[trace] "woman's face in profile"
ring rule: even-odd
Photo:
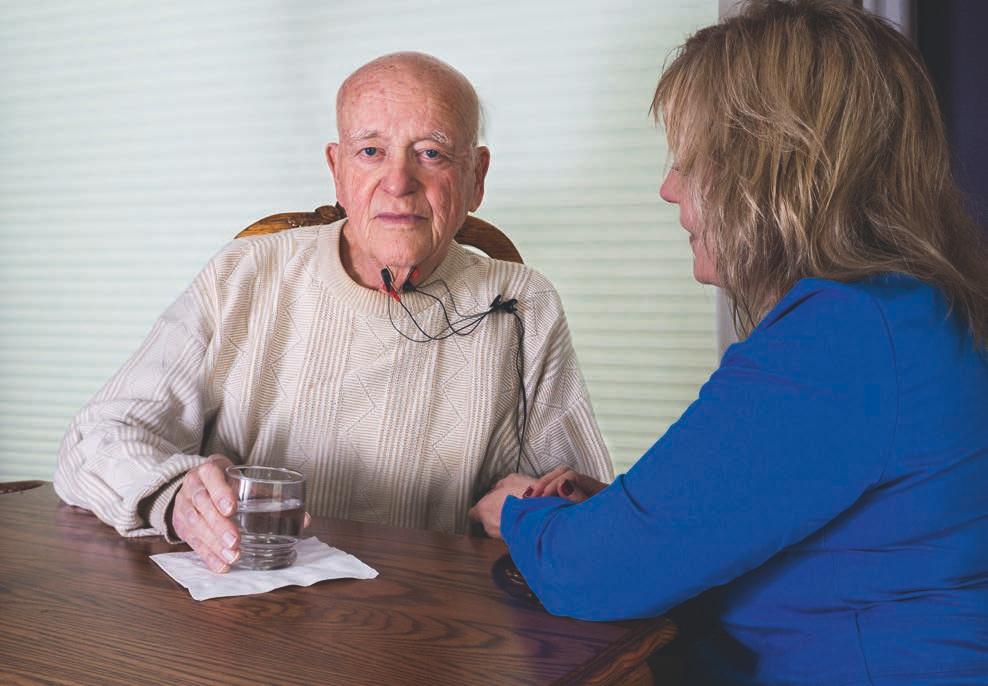
[[[712,253],[708,251],[701,227],[698,226],[697,215],[693,206],[691,195],[685,187],[686,181],[674,166],[668,173],[659,191],[660,197],[667,202],[679,205],[680,213],[680,223],[689,234],[689,239],[694,257],[693,275],[699,283],[721,286],[717,273],[715,260]]]

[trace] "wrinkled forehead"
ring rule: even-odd
[[[453,146],[469,146],[475,141],[477,126],[476,103],[455,84],[439,75],[422,74],[400,69],[378,69],[348,80],[341,89],[337,101],[337,123],[341,139],[366,138],[370,134],[409,136],[413,138],[429,137]]]

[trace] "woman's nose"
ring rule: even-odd
[[[669,170],[663,182],[660,187],[659,192],[660,197],[667,202],[672,203],[678,203],[680,199],[681,183],[679,172],[674,168]]]

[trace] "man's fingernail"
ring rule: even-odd
[[[233,533],[228,531],[223,534],[222,539],[223,543],[225,547],[230,548],[236,543],[237,538]]]
[[[527,488],[523,494],[522,498],[529,498],[533,493],[534,492],[533,487],[531,487],[531,486]]]
[[[237,560],[238,554],[232,550],[226,549],[222,551],[223,557],[227,562],[231,564]]]
[[[229,498],[224,498],[221,502],[221,508],[224,514],[229,515],[233,513],[234,507],[232,502]]]
[[[211,506],[211,501],[208,492],[203,488],[198,491],[193,495],[192,499],[198,509],[203,512],[207,510],[207,508]]]
[[[572,483],[568,480],[564,480],[560,488],[560,490],[563,495],[568,496],[572,494],[574,490]]]

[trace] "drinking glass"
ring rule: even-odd
[[[231,466],[226,469],[227,478],[234,490],[237,506],[233,519],[241,534],[239,567],[254,570],[271,570],[290,566],[297,557],[295,546],[303,529],[305,509],[305,477],[300,473],[291,469],[257,466]]]

